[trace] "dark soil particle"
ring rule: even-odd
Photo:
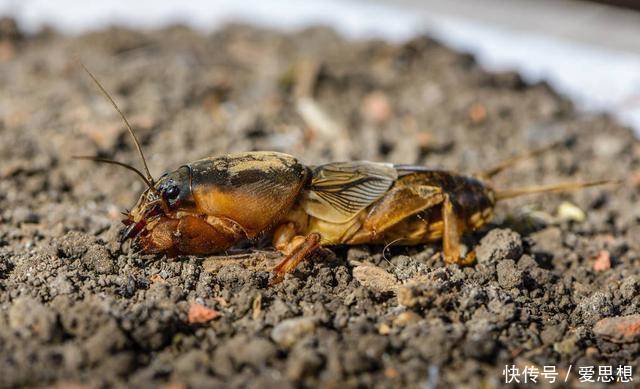
[[[487,263],[491,262],[496,263],[504,260],[509,259],[512,266],[515,264],[514,260],[518,260],[522,255],[523,251],[523,244],[520,235],[516,232],[511,230],[493,229],[481,240],[476,250],[478,263]]]
[[[11,20],[0,20],[0,204],[0,387],[86,384],[92,387],[413,387],[501,387],[504,365],[602,365],[628,364],[640,369],[634,323],[640,312],[640,194],[631,177],[640,177],[640,144],[629,131],[606,116],[580,113],[545,84],[527,85],[515,73],[493,74],[482,70],[469,55],[458,54],[423,36],[398,45],[378,41],[350,42],[321,27],[288,34],[235,25],[206,36],[179,26],[156,31],[106,30],[68,38],[51,31],[28,37]],[[265,149],[291,153],[310,165],[332,160],[361,159],[406,163],[470,172],[558,139],[570,140],[565,146],[512,168],[495,179],[495,187],[513,187],[570,180],[611,178],[627,179],[627,184],[562,194],[527,197],[499,204],[493,224],[465,237],[466,250],[477,252],[477,265],[463,268],[444,264],[438,246],[338,248],[304,264],[277,286],[268,287],[270,267],[280,258],[277,252],[250,246],[221,256],[165,258],[138,255],[118,246],[119,211],[132,206],[144,186],[133,174],[115,167],[70,160],[72,154],[96,154],[141,166],[121,121],[73,59],[78,55],[113,94],[137,131],[155,175],[201,157],[236,151]],[[300,114],[297,99],[306,93],[341,132],[334,134]],[[208,322],[190,323],[187,314],[194,303],[222,314]],[[609,266],[595,265],[597,258],[610,259]],[[301,82],[311,68],[311,84]]]

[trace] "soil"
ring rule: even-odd
[[[457,53],[424,36],[402,44],[347,41],[329,29],[315,28],[288,34],[234,24],[207,36],[180,26],[154,31],[110,29],[68,38],[50,30],[26,36],[7,18],[0,27],[0,386],[62,385],[164,387],[363,387],[503,386],[503,366],[557,366],[559,370],[591,365],[639,365],[640,345],[632,326],[610,328],[604,318],[632,320],[640,311],[640,142],[608,116],[580,112],[545,84],[526,85],[516,73],[487,73],[469,55]],[[95,154],[142,166],[121,121],[77,63],[79,57],[112,93],[137,131],[154,175],[199,158],[235,151],[272,150],[290,153],[310,164],[350,158],[419,164],[470,173],[559,139],[564,146],[513,167],[493,180],[496,188],[585,179],[625,179],[624,184],[569,193],[527,197],[501,203],[492,224],[466,237],[466,247],[477,251],[478,263],[470,268],[444,264],[439,254],[440,245],[339,247],[302,266],[276,286],[268,287],[269,269],[281,256],[260,241],[218,256],[166,258],[140,255],[118,244],[120,211],[132,206],[145,185],[132,173],[114,166],[74,160],[70,156]],[[321,115],[304,115],[304,100]]]

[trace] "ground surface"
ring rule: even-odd
[[[0,386],[42,383],[149,386],[164,383],[197,387],[212,384],[239,386],[417,386],[442,384],[501,385],[504,364],[538,366],[599,365],[638,364],[639,347],[632,328],[593,330],[599,319],[640,313],[640,209],[637,205],[640,143],[609,118],[578,113],[545,85],[524,85],[515,74],[487,74],[471,58],[451,51],[424,37],[401,45],[347,42],[326,29],[315,29],[288,35],[234,25],[207,37],[181,27],[152,32],[110,30],[68,39],[49,32],[26,38],[3,21],[0,40]],[[335,249],[335,254],[303,266],[276,287],[267,288],[268,268],[280,258],[268,248],[237,250],[228,256],[168,259],[141,256],[118,248],[119,211],[132,206],[144,186],[133,174],[115,167],[70,160],[72,154],[95,154],[141,165],[120,120],[74,60],[79,56],[112,93],[137,129],[155,175],[200,157],[234,151],[266,149],[290,152],[309,164],[340,159],[365,159],[439,166],[468,172],[556,139],[568,139],[566,146],[497,177],[496,186],[508,187],[579,179],[628,178],[621,188],[598,188],[571,194],[528,197],[500,205],[495,223],[467,239],[467,245],[476,247],[480,263],[473,267],[444,266],[436,246],[408,248],[357,247]],[[325,115],[308,115],[309,103]]]

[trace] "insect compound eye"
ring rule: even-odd
[[[179,187],[175,186],[171,186],[167,188],[164,193],[166,197],[166,198],[171,200],[177,198],[180,192],[180,191]]]

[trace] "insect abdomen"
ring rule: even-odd
[[[495,195],[492,189],[485,184],[475,178],[462,176],[456,176],[452,179],[457,183],[454,188],[450,189],[450,195],[457,212],[466,223],[465,230],[474,230],[483,226],[491,220],[495,203]]]

